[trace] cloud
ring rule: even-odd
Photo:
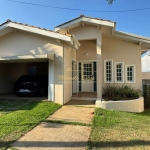
[[[147,55],[142,56],[141,60],[142,64],[142,72],[150,72],[150,56],[146,54]]]

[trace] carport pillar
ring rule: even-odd
[[[54,60],[50,60],[49,58],[48,72],[48,83],[49,81],[48,88],[48,100],[54,102]]]
[[[96,49],[97,55],[97,101],[101,101],[102,99],[102,54],[101,45],[102,39],[102,35],[101,31],[99,31],[99,35],[97,37],[97,51]]]

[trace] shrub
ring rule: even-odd
[[[122,86],[112,85],[108,85],[104,88],[103,89],[103,96],[109,99],[115,100],[124,99],[135,99],[139,98],[140,94],[141,96],[141,91],[138,89],[136,89],[130,86]]]

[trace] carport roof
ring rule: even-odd
[[[58,42],[63,41],[67,43],[67,45],[73,46],[74,48],[79,49],[77,48],[81,45],[80,44],[77,39],[73,36],[72,35],[59,33],[45,28],[42,28],[26,24],[24,24],[16,22],[9,20],[7,20],[7,21],[1,24],[0,25],[0,36],[2,36],[10,32],[18,30],[21,30],[37,34],[45,36],[52,38],[55,38]]]
[[[48,59],[54,60],[54,53],[50,53],[48,54],[34,55],[25,55],[21,56],[19,55],[15,56],[1,57],[0,58],[0,63],[8,63],[13,62],[11,63],[16,62],[21,62],[19,61],[24,62],[37,62],[35,61],[40,62],[44,62],[50,60]]]

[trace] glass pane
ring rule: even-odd
[[[84,68],[85,67],[88,65],[84,64]]]

